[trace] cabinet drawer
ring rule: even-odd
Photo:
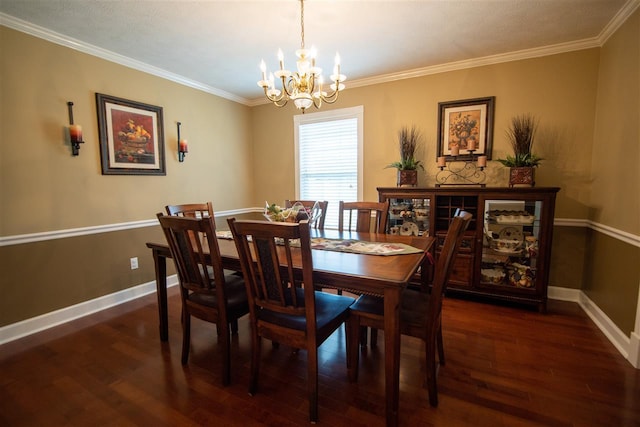
[[[472,287],[473,277],[474,256],[459,252],[454,260],[451,273],[449,279],[449,285],[452,285],[456,287],[463,287],[467,288]],[[438,251],[437,256],[441,255]]]

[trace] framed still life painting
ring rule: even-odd
[[[100,136],[102,175],[166,175],[164,147],[163,124],[163,112],[162,107],[155,106],[98,93],[96,93],[99,135]]]
[[[449,158],[471,159],[478,156],[487,156],[487,159],[491,159],[495,97],[480,98],[439,103],[438,124],[438,134],[437,157],[443,156]]]

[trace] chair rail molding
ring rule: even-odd
[[[0,237],[0,247],[43,241],[60,239],[79,236],[96,234],[119,231],[130,229],[142,228],[152,226],[159,226],[158,219],[152,219],[111,224],[92,226],[79,228],[56,230],[44,232],[26,234],[2,237]],[[215,212],[215,217],[223,217],[255,212],[262,212],[263,208],[247,208]]]

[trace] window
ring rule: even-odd
[[[355,201],[362,199],[362,172],[363,106],[349,108],[294,116],[295,148],[296,198],[304,200],[327,200],[329,204],[325,224],[325,228],[338,228],[338,205],[340,200]]]

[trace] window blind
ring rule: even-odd
[[[321,116],[310,114],[296,117],[296,152],[297,198],[305,200],[328,200],[329,207],[325,223],[325,228],[338,228],[338,201],[356,201],[362,193],[360,188],[361,164],[361,142],[362,114],[347,108],[349,112],[338,110],[326,113]]]

